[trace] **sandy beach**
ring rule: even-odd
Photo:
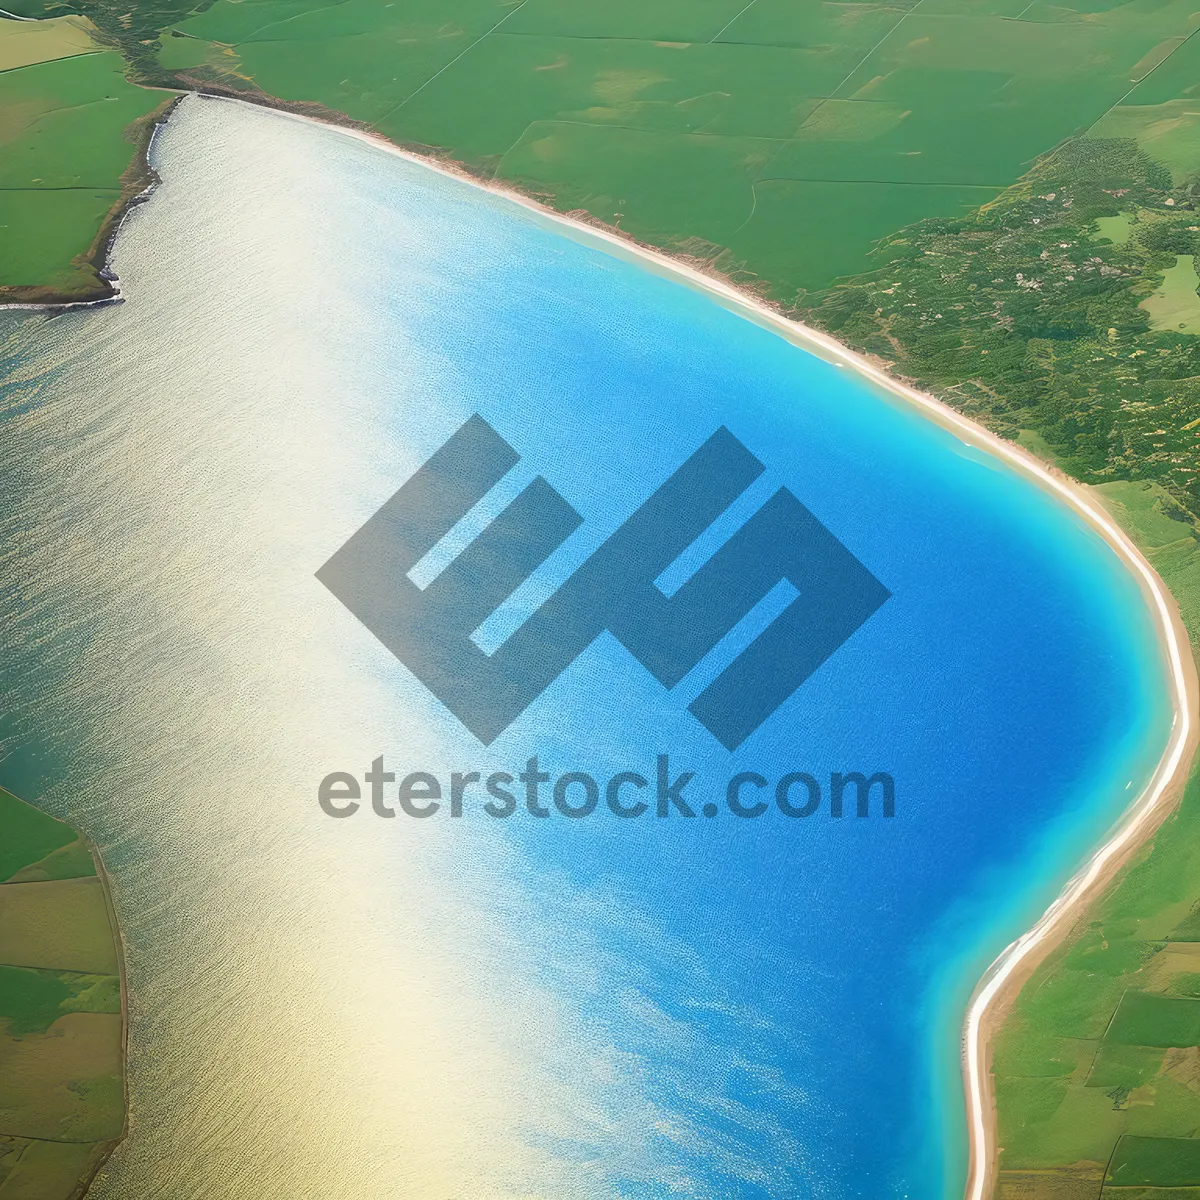
[[[1200,690],[1192,651],[1175,602],[1147,560],[1088,488],[1052,469],[1024,449],[993,434],[940,401],[895,379],[881,365],[844,347],[833,338],[786,317],[754,295],[717,276],[607,229],[557,213],[513,189],[480,180],[444,162],[407,151],[375,134],[270,105],[288,119],[321,124],[421,166],[458,179],[526,209],[564,235],[629,260],[705,293],[729,310],[775,332],[801,348],[842,369],[853,370],[890,403],[913,409],[952,433],[965,444],[988,453],[1056,497],[1105,540],[1138,581],[1153,616],[1172,691],[1173,721],[1168,743],[1151,780],[1101,845],[1035,925],[1004,951],[983,976],[973,994],[963,1027],[962,1058],[970,1159],[966,1200],[989,1200],[995,1188],[998,1154],[995,1106],[990,1069],[990,1043],[1013,1000],[1036,966],[1059,944],[1178,803],[1200,736]],[[246,103],[224,97],[187,98],[184,103]]]

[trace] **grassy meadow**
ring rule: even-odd
[[[1150,316],[1152,328],[1192,334],[1200,333],[1200,296],[1197,291],[1200,286],[1200,279],[1197,275],[1193,255],[1179,255],[1175,265],[1164,270],[1159,288],[1140,304]]]
[[[990,0],[944,0],[835,3],[787,0],[664,0],[583,6],[572,0],[417,0],[399,5],[380,0],[220,0],[164,32],[157,62],[191,87],[214,84],[318,104],[372,126],[396,141],[434,150],[542,196],[563,212],[581,209],[644,240],[700,255],[785,304],[864,268],[876,240],[924,217],[957,216],[988,201],[1017,178],[1031,159],[1101,118],[1192,32],[1190,7],[1181,0],[1139,0],[1103,10]]]
[[[585,6],[574,0],[202,0],[12,0],[21,15],[87,14],[138,81],[185,88],[210,86],[316,105],[540,195],[562,211],[583,210],[644,240],[699,255],[786,305],[864,269],[875,241],[922,218],[958,216],[985,203],[1015,180],[1034,157],[1100,121],[1186,160],[1190,115],[1168,115],[1188,103],[1188,62],[1199,53],[1186,0],[1139,0],[1113,5],[1003,0],[654,0]],[[65,283],[99,227],[96,214],[114,195],[131,151],[112,141],[140,106],[133,86],[108,79],[104,155],[90,155],[74,183],[90,194],[54,200],[63,213],[49,222],[33,207],[9,200],[9,228],[30,228],[14,261],[0,260],[0,284]],[[49,105],[67,88],[96,88],[98,68],[73,62],[66,74],[10,80]],[[52,141],[78,151],[97,136],[73,125],[38,141],[48,155]],[[51,246],[39,230],[58,226],[65,232]]]
[[[0,20],[0,299],[37,300],[50,293],[84,299],[104,294],[105,287],[89,257],[112,210],[131,189],[129,170],[135,149],[125,130],[163,102],[161,96],[129,83],[120,53],[101,44],[91,23],[80,16],[67,16],[42,23]]]
[[[123,1025],[118,948],[106,897],[89,848],[76,831],[0,790],[0,1014],[0,1200],[73,1200],[124,1130]]]

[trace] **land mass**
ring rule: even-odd
[[[112,64],[76,57],[22,66],[3,81],[30,115],[0,133],[22,160],[1,183],[10,189],[63,187],[24,152],[34,141],[63,144],[80,163],[86,122],[110,146],[133,84],[181,90],[216,90],[317,108],[376,131],[396,144],[453,159],[479,177],[511,183],[562,211],[583,210],[646,243],[699,256],[786,306],[866,267],[874,242],[921,218],[958,216],[985,203],[1016,179],[1035,156],[1099,123],[1135,139],[1147,131],[1174,157],[1186,161],[1195,122],[1186,110],[1188,69],[1196,57],[1194,14],[1186,1],[1058,4],[1021,0],[864,0],[851,4],[812,0],[657,0],[583,7],[570,0],[139,0],[11,0],[8,10],[27,19],[85,15],[102,45],[125,61],[127,77],[105,83],[106,102],[30,109],[30,96],[51,101],[68,79],[91,78]],[[68,182],[94,187],[120,173],[93,157]],[[16,277],[0,263],[0,284],[29,286],[45,280]],[[45,229],[58,219],[43,208],[23,218]],[[1176,127],[1166,140],[1156,132],[1169,114]]]
[[[98,29],[84,16],[68,16],[40,22],[0,19],[0,213],[0,304],[86,303],[113,297],[117,293],[106,267],[108,248],[124,211],[154,182],[145,154],[155,126],[172,100],[128,82],[120,53],[102,42]]]
[[[0,790],[0,988],[0,1175],[0,1200],[73,1200],[84,1192],[125,1130],[123,963],[107,882],[92,848],[77,831]]]
[[[1188,108],[1200,51],[1196,17],[1182,0],[1070,6],[982,0],[866,0],[851,5],[783,0],[623,3],[585,12],[570,0],[452,0],[447,4],[351,0],[152,0],[127,6],[103,0],[11,0],[10,11],[34,20],[0,20],[0,54],[19,64],[0,72],[0,98],[17,117],[1,130],[0,217],[13,232],[0,251],[0,300],[90,300],[115,295],[105,251],[122,206],[147,183],[143,149],[165,89],[232,95],[357,127],[702,266],[804,321],[826,329],[1000,432],[1045,450],[1065,471],[1088,482],[1153,478],[1199,518],[1200,403],[1195,395],[1200,299],[1193,288],[1195,231],[1187,228],[1200,177],[1200,121]],[[106,229],[88,215],[83,194],[109,205]],[[1072,238],[1073,247],[1057,247],[1051,228]],[[107,179],[117,192],[88,193]]]

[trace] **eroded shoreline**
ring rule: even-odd
[[[134,156],[120,178],[121,196],[108,213],[83,259],[93,268],[100,282],[95,288],[77,293],[62,293],[49,286],[36,285],[0,287],[0,312],[11,310],[44,311],[55,315],[67,311],[105,306],[122,301],[120,282],[111,264],[113,249],[127,218],[134,209],[149,199],[160,181],[149,162],[153,141],[185,94],[177,94],[132,124],[131,140],[135,148]]]

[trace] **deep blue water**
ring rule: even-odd
[[[460,736],[456,765],[507,769],[536,753],[550,774],[583,769],[602,779],[627,768],[653,778],[656,752],[697,773],[692,795],[720,800],[724,781],[741,769],[775,780],[786,772],[886,771],[896,778],[896,818],[814,817],[617,822],[599,812],[586,823],[516,816],[504,829],[558,888],[597,897],[594,933],[617,967],[580,1000],[634,1058],[665,1107],[709,1131],[684,1158],[720,1196],[937,1197],[961,1190],[964,1166],[957,1044],[966,997],[986,963],[1034,920],[1150,774],[1168,732],[1163,676],[1143,600],[1117,557],[1066,508],[982,453],[876,393],[851,372],[825,363],[676,282],[568,239],[521,212],[440,180],[424,181],[402,200],[419,219],[438,209],[434,276],[448,258],[468,261],[455,286],[431,285],[428,305],[414,308],[408,279],[388,289],[386,316],[451,365],[439,420],[405,432],[430,452],[476,411],[522,454],[521,469],[544,476],[584,517],[584,524],[543,570],[560,580],[722,424],[767,465],[755,503],[785,485],[888,587],[893,597],[734,753],[727,752],[686,712],[686,705],[730,658],[719,650],[669,694],[614,640],[604,636],[484,753]],[[628,1196],[661,1196],[661,1183],[625,1182]],[[664,1042],[647,1002],[681,1035]]]
[[[984,966],[1038,916],[1148,778],[1167,738],[1166,686],[1149,616],[1135,582],[1106,545],[1056,500],[915,412],[690,288],[572,237],[513,205],[335,135],[255,112],[247,138],[275,136],[324,159],[309,186],[330,245],[315,243],[312,273],[274,287],[265,267],[260,298],[238,318],[334,347],[320,402],[297,392],[296,426],[327,417],[321,437],[355,468],[341,476],[353,513],[330,518],[308,551],[278,569],[389,689],[373,714],[396,740],[376,747],[394,771],[517,770],[534,754],[549,773],[635,771],[653,779],[657,755],[697,775],[687,792],[697,808],[739,770],[776,780],[785,773],[886,772],[895,779],[895,817],[830,817],[828,798],[811,818],[641,816],[492,820],[468,804],[471,855],[495,854],[517,891],[493,898],[536,960],[539,986],[560,999],[590,1033],[578,1083],[581,1107],[605,1070],[636,1087],[658,1119],[644,1134],[650,1149],[625,1161],[620,1124],[579,1143],[533,1126],[526,1137],[604,1177],[611,1194],[635,1198],[940,1200],[961,1190],[965,1167],[957,1050],[965,1001]],[[584,519],[481,640],[492,644],[571,572],[719,427],[725,426],[767,467],[711,545],[722,543],[777,487],[786,487],[885,585],[892,597],[736,751],[726,751],[686,706],[771,616],[760,612],[671,691],[604,634],[486,749],[323,593],[312,572],[474,412],[521,454],[512,481],[543,476]],[[214,401],[212,445],[177,455],[167,511],[187,511],[199,488],[257,487],[253,473],[222,472],[223,446],[240,438]],[[249,412],[257,384],[289,358],[224,366],[194,396],[243,394]],[[179,310],[198,344],[223,321],[220,297],[196,287]],[[84,317],[56,343],[122,320],[159,284],[143,261],[121,317]],[[262,647],[308,682],[326,668],[301,657],[284,621]],[[278,425],[260,445],[267,489],[300,435]],[[139,354],[180,343],[180,316],[170,329],[138,333]],[[317,826],[326,840],[374,826],[366,812]],[[183,129],[216,145],[215,117],[188,112]],[[122,426],[117,400],[78,436]],[[187,143],[180,133],[162,152],[186,176]],[[115,844],[127,815],[92,816]],[[420,726],[437,750],[413,750],[404,731]],[[305,521],[321,517],[320,498],[299,499]],[[136,877],[137,845],[113,853]],[[325,769],[365,769],[328,752]],[[539,1011],[508,1014],[537,1032]],[[254,192],[266,220],[272,199]]]

